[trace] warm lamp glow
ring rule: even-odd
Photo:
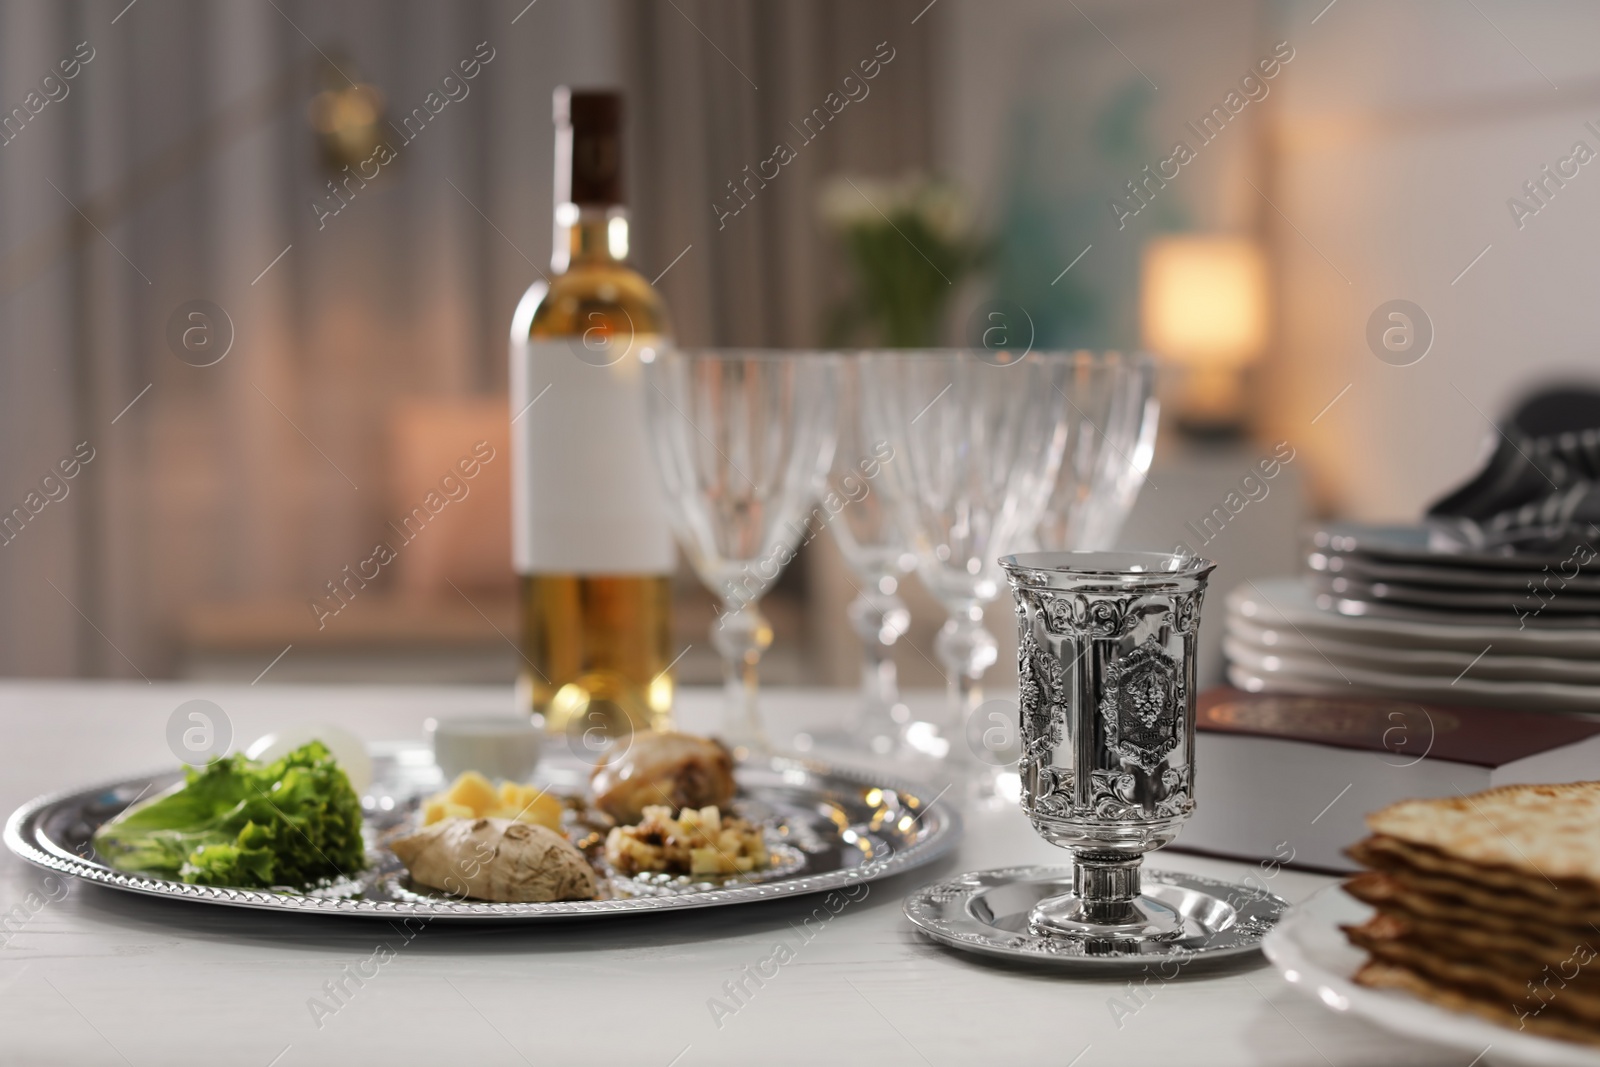
[[[1176,362],[1204,368],[1241,368],[1259,356],[1266,342],[1267,321],[1265,264],[1256,244],[1243,238],[1212,236],[1176,236],[1156,239],[1144,248],[1141,315],[1145,346]]]

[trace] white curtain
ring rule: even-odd
[[[0,154],[0,511],[24,510],[0,551],[0,674],[160,676],[173,670],[178,625],[191,604],[222,600],[304,600],[370,543],[384,521],[384,417],[399,398],[503,391],[505,334],[517,296],[549,261],[550,92],[557,83],[614,84],[619,78],[613,3],[228,0],[211,2],[6,0],[0,7],[0,108],[28,113]],[[326,58],[385,93],[391,118],[411,113],[483,41],[494,53],[464,98],[451,102],[338,215],[320,220],[310,205],[327,194],[306,112]],[[166,322],[176,307],[210,299],[232,318],[233,347],[216,366],[192,367],[169,350]],[[83,41],[94,51],[61,96],[31,114],[41,81]],[[40,483],[82,441],[95,455],[71,481]]]
[[[817,341],[823,310],[842,282],[815,224],[816,182],[837,170],[897,172],[933,159],[930,108],[938,11],[917,21],[926,0],[771,5],[750,0],[204,0],[3,0],[0,4],[0,111],[28,114],[0,153],[0,516],[23,510],[0,549],[0,674],[160,677],[179,669],[180,631],[200,603],[303,604],[372,544],[385,522],[385,419],[401,399],[499,394],[505,389],[505,335],[518,296],[549,262],[552,170],[550,96],[556,84],[621,85],[629,94],[636,264],[652,278],[693,246],[661,281],[687,342],[800,345]],[[382,90],[395,126],[483,47],[493,51],[477,76],[410,141],[395,131],[397,158],[334,214],[307,113],[327,63]],[[745,164],[758,161],[886,40],[897,58],[751,209],[719,233],[710,206]],[[167,338],[171,316],[196,299],[220,305],[232,326],[232,347],[219,363],[201,368],[177,358]],[[35,115],[41,81],[79,49],[93,54]],[[40,483],[81,442],[95,455],[70,482]]]
[[[649,162],[632,189],[642,262],[665,264],[689,249],[660,283],[676,318],[679,337],[693,344],[800,346],[819,344],[826,308],[848,288],[838,259],[817,219],[819,183],[836,174],[892,174],[929,167],[935,157],[933,99],[939,67],[941,13],[924,0],[893,0],[867,5],[846,0],[775,4],[733,0],[630,0],[622,21],[636,158]],[[780,141],[792,147],[796,157],[758,188],[757,177]],[[732,205],[728,182],[738,183],[750,202],[735,215],[721,219],[712,205]],[[833,115],[819,133],[802,124],[816,108]],[[877,74],[862,78],[863,61]]]

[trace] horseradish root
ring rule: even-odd
[[[447,819],[389,843],[389,847],[406,866],[415,882],[456,896],[494,902],[540,902],[594,899],[597,890],[594,872],[581,853],[559,833],[539,825],[498,818],[474,819]]]

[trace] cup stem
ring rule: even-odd
[[[762,653],[772,644],[773,636],[770,625],[754,601],[741,603],[735,610],[725,610],[711,633],[712,643],[723,659],[725,679],[724,740],[732,746],[756,754],[769,753],[771,746],[758,712],[759,663]]]
[[[1080,902],[1083,921],[1093,923],[1115,923],[1129,921],[1134,914],[1134,902],[1140,894],[1142,855],[1126,856],[1095,856],[1075,854],[1073,871],[1074,893]]]

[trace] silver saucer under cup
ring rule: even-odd
[[[1000,560],[1013,590],[1018,623],[1021,806],[1042,838],[1073,853],[1070,888],[1042,868],[1027,876],[1034,888],[1022,894],[1005,889],[1024,869],[973,874],[908,901],[907,914],[932,937],[979,951],[1016,950],[1070,957],[1232,954],[1253,948],[1286,905],[1279,898],[1212,880],[1154,873],[1147,892],[1141,882],[1144,855],[1171,842],[1194,810],[1196,653],[1202,599],[1213,563],[1193,556],[1130,552],[1058,552],[1011,555]],[[1015,903],[1026,900],[1026,929]]]

